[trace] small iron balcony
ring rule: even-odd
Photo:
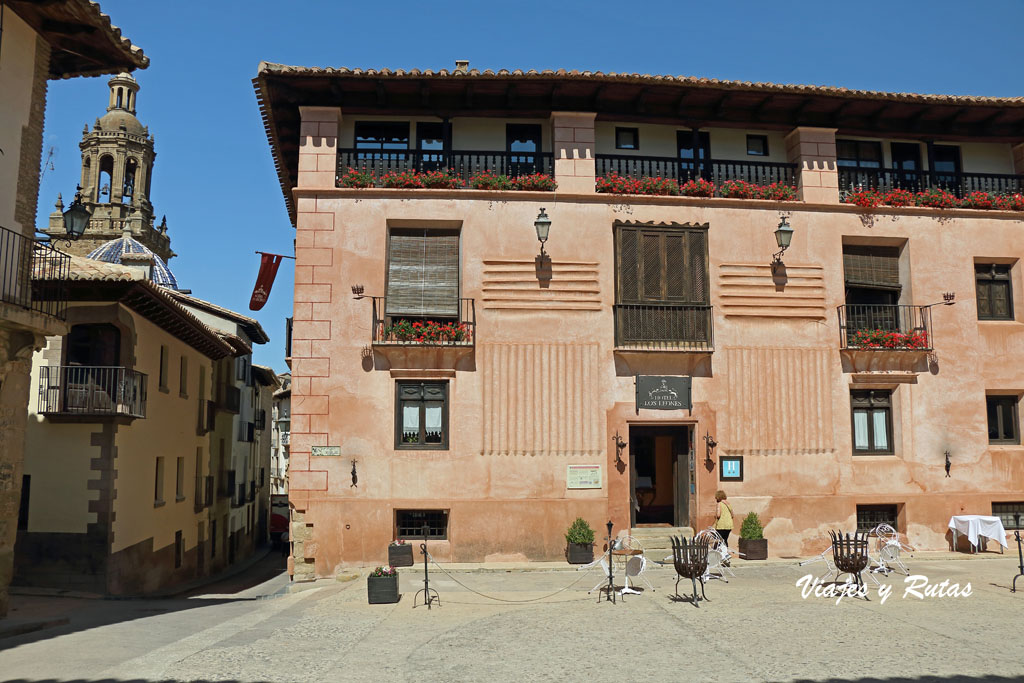
[[[0,301],[14,305],[62,320],[66,318],[67,298],[66,282],[70,267],[70,256],[57,250],[47,243],[38,241],[6,228],[0,227]]]
[[[146,374],[122,367],[74,366],[45,366],[40,368],[38,413],[50,416],[113,417],[146,418]]]
[[[664,303],[645,303],[641,304],[618,304],[614,305],[615,323],[615,345],[618,350],[653,350],[707,352],[713,351],[713,336],[712,307],[708,305],[679,305]]]
[[[838,307],[841,349],[850,350],[889,351],[931,351],[933,347],[931,316],[931,308],[927,306],[897,305],[875,305],[849,304]]]
[[[387,313],[387,299],[383,297],[372,297],[372,344],[384,346],[441,346],[472,347],[475,343],[475,300],[471,298],[460,298],[457,303],[452,301],[451,308],[454,315],[449,316],[439,315],[400,315]]]

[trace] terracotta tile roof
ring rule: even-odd
[[[728,90],[760,91],[770,93],[809,94],[928,103],[1006,105],[1024,106],[1024,97],[1000,97],[906,93],[852,89],[832,86],[741,81],[684,76],[569,70],[483,70],[471,69],[465,72],[442,70],[437,71],[413,69],[352,69],[345,67],[314,67],[292,66],[262,61],[259,65],[258,74],[287,74],[305,76],[328,75],[373,78],[435,78],[499,80],[518,79],[556,79],[651,84],[677,84],[681,86],[711,87]]]
[[[187,305],[191,305],[217,315],[237,322],[244,328],[253,342],[261,344],[269,342],[269,337],[258,321],[235,311],[217,305],[189,294],[170,289],[165,290],[168,295]]]
[[[148,67],[150,60],[139,46],[133,44],[101,9],[99,3],[91,0],[52,0],[48,2],[25,0],[8,0],[5,4],[44,38],[52,46],[50,78],[64,78],[108,74]]]

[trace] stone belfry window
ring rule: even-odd
[[[111,200],[111,191],[114,161],[112,156],[106,155],[100,158],[96,200],[99,203],[109,203]]]
[[[125,164],[124,177],[122,192],[122,202],[126,204],[131,204],[134,197],[137,169],[137,162],[133,159],[128,159]]]

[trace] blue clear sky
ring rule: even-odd
[[[291,254],[293,238],[251,85],[259,60],[301,65],[376,68],[452,68],[456,58],[470,59],[472,68],[575,69],[700,76],[728,79],[829,85],[878,90],[1001,96],[1024,96],[1024,76],[1020,67],[1019,31],[1024,22],[1024,1],[990,0],[979,10],[962,1],[830,3],[819,0],[796,2],[600,2],[528,1],[499,3],[290,1],[140,2],[136,0],[101,0],[101,7],[151,59],[151,67],[135,74],[141,85],[137,116],[155,134],[157,155],[151,197],[158,217],[166,213],[176,257],[170,264],[182,286],[205,299],[245,312],[259,265],[254,250]],[[53,169],[46,169],[38,205],[43,225],[58,191],[70,199],[79,175],[78,144],[83,126],[104,113],[107,100],[106,77],[50,82],[43,155],[53,146]],[[256,361],[283,372],[283,328],[291,309],[292,261],[283,263],[270,302],[256,316],[273,339],[256,350]]]

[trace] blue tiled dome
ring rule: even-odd
[[[88,254],[88,258],[109,263],[121,264],[122,255],[131,253],[148,254],[153,257],[152,281],[157,284],[177,290],[178,285],[175,277],[162,258],[157,255],[144,245],[132,237],[126,232],[122,237],[103,244]]]

